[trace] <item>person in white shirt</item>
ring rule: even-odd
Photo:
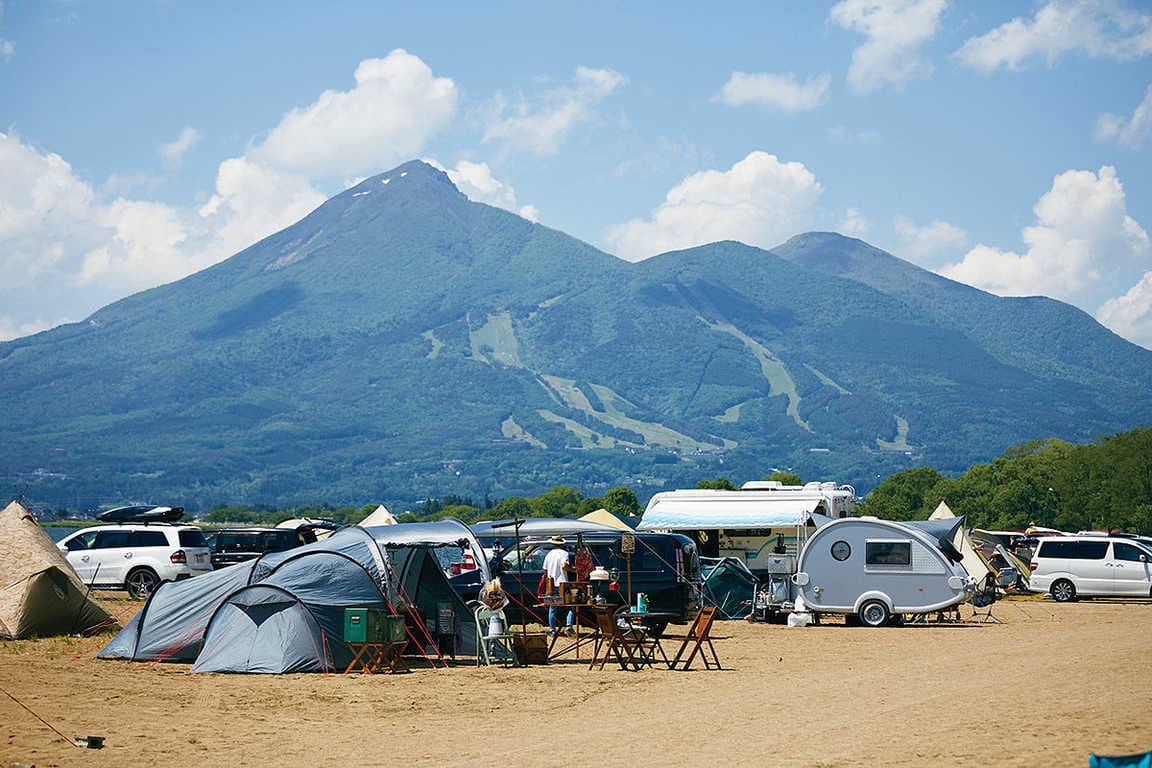
[[[569,560],[570,555],[566,547],[566,540],[560,536],[553,536],[549,543],[554,547],[545,557],[543,567],[546,575],[554,584],[559,585],[568,582],[568,573],[570,569]],[[557,606],[550,606],[548,619],[551,635],[557,635]],[[571,632],[575,621],[575,612],[570,609],[567,616],[566,627],[567,631]]]

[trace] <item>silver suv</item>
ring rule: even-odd
[[[166,524],[116,524],[85,528],[62,539],[58,545],[81,579],[94,589],[124,589],[134,598],[146,597],[163,581],[175,581],[211,571],[211,552],[201,530],[197,527]]]

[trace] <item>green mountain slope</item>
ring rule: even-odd
[[[1151,409],[1152,353],[1118,339],[1079,311],[1050,300],[1002,299],[938,278],[856,240],[818,233],[801,236],[771,252],[725,241],[629,264],[555,231],[466,199],[440,171],[414,161],[348,189],[299,222],[205,271],[113,304],[80,323],[0,345],[0,435],[7,449],[3,482],[38,499],[72,506],[132,499],[170,499],[194,508],[222,501],[279,503],[389,500],[400,504],[448,494],[501,497],[568,483],[588,492],[626,482],[641,495],[723,474],[739,479],[764,476],[775,466],[869,488],[880,476],[924,462],[956,472],[1028,439],[1052,436],[1078,441],[1144,424]]]

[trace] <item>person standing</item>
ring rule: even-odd
[[[560,585],[568,582],[568,574],[571,569],[569,562],[570,555],[566,547],[566,540],[560,536],[553,536],[549,541],[553,548],[545,557],[543,565],[546,576],[558,587],[560,593],[563,594],[563,589]],[[557,626],[557,606],[549,606],[549,614],[548,618],[550,632],[554,636],[558,633]],[[571,632],[575,621],[575,612],[569,608],[566,623],[566,630]]]

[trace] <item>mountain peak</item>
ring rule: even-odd
[[[383,188],[397,189],[404,188],[411,191],[464,197],[445,172],[422,160],[410,160],[390,170],[365,179],[338,196],[360,197],[370,193],[379,191]]]

